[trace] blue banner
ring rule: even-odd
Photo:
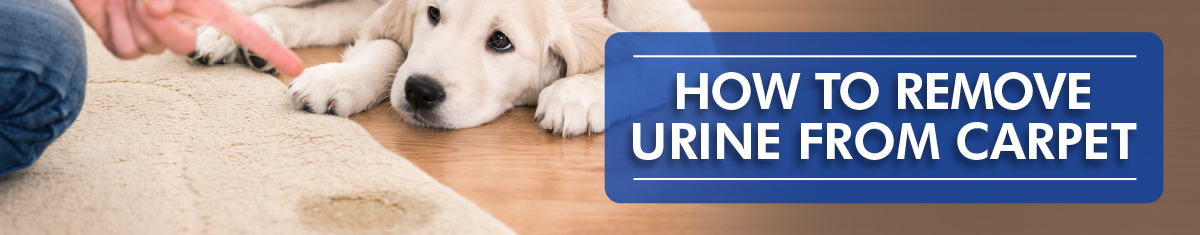
[[[1163,47],[1160,39],[1152,33],[617,33],[606,44],[606,99],[605,180],[608,198],[620,203],[1148,203],[1156,201],[1163,191]]]

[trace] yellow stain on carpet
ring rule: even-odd
[[[392,193],[369,193],[365,194],[344,195],[329,197],[309,198],[301,207],[301,222],[307,225],[331,231],[337,231],[348,230],[352,231],[365,230],[394,229],[403,230],[421,226],[431,220],[431,214],[439,210],[436,203],[413,197],[408,197]]]

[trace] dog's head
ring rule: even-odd
[[[540,90],[560,78],[593,71],[603,68],[605,39],[619,30],[605,19],[601,1],[503,0],[494,1],[456,0],[393,0],[377,13],[383,17],[370,17],[381,22],[367,22],[378,26],[363,32],[395,40],[405,49],[406,59],[396,72],[390,95],[392,106],[398,110],[402,119],[421,126],[440,128],[467,128],[486,123],[516,105],[535,104]]]

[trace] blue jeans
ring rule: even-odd
[[[51,142],[61,135],[76,118],[83,104],[87,72],[85,43],[81,23],[73,6],[65,0],[0,0],[0,176],[28,167],[38,158]]]

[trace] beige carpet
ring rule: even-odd
[[[286,86],[274,78],[240,66],[202,67],[190,65],[185,57],[172,55],[152,56],[133,61],[120,61],[112,57],[89,29],[89,72],[86,101],[77,121],[58,139],[32,167],[0,178],[0,234],[511,234],[511,229],[397,155],[378,144],[363,128],[348,119],[305,113],[291,108],[284,94]]]

